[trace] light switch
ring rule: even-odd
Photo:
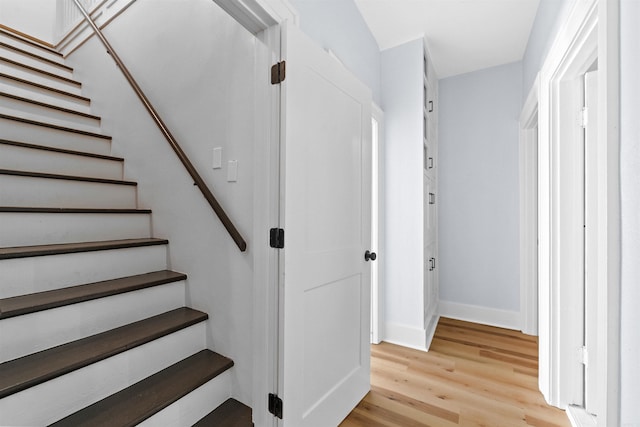
[[[212,164],[212,168],[215,169],[220,169],[222,166],[222,149],[221,147],[220,147],[213,148]]]
[[[231,161],[228,161],[227,182],[236,182],[237,180],[237,172],[238,164],[237,160],[229,160]]]

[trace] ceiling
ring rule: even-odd
[[[425,36],[436,73],[440,79],[481,69],[522,60],[540,0],[354,0],[382,50],[388,49],[420,37]]]

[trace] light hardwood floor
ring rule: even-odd
[[[537,338],[525,335],[520,332],[449,319],[441,317],[429,353],[386,343],[372,346],[371,373],[372,390],[343,422],[340,427],[365,426],[369,427],[386,426],[432,426],[437,427],[462,426],[511,427],[530,426],[571,427],[565,412],[547,405],[537,387],[538,366],[537,362],[538,350]]]

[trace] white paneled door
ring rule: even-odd
[[[370,388],[370,261],[365,261],[365,251],[370,250],[371,214],[371,92],[338,62],[304,36],[297,27],[289,25],[283,30],[283,51],[286,62],[286,78],[281,85],[282,115],[281,225],[285,231],[284,246],[280,261],[281,281],[280,308],[281,312],[279,394],[283,401],[283,418],[281,424],[288,427],[335,426],[358,404]]]

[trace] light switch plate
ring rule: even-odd
[[[212,163],[212,168],[215,169],[220,169],[222,166],[222,148],[220,147],[215,147],[217,148],[213,148]]]
[[[227,180],[229,182],[236,182],[237,180],[237,172],[238,164],[237,160],[230,160],[228,161]]]

